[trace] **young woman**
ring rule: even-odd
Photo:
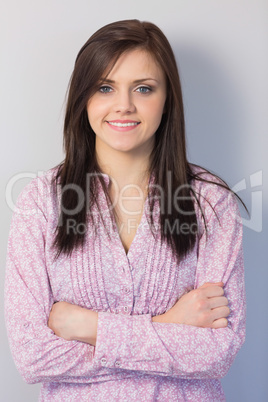
[[[224,182],[205,170],[189,163],[186,156],[183,105],[180,83],[175,59],[171,47],[161,30],[151,23],[133,20],[112,23],[100,29],[87,41],[78,54],[70,84],[64,127],[66,157],[63,163],[30,183],[20,195],[13,218],[9,240],[6,285],[6,320],[11,349],[18,369],[27,383],[42,383],[40,401],[222,401],[224,395],[219,379],[225,375],[244,341],[245,333],[245,302],[242,247],[242,226],[235,197]]]

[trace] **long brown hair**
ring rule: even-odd
[[[94,204],[98,206],[97,187],[97,180],[93,178],[90,183],[90,205],[84,201],[77,209],[78,198],[77,194],[73,189],[78,188],[86,194],[86,177],[88,173],[101,173],[95,155],[95,135],[89,123],[86,108],[88,100],[97,90],[104,75],[109,73],[120,56],[125,52],[136,49],[141,49],[150,53],[161,67],[166,77],[167,95],[165,110],[160,125],[155,134],[155,145],[150,158],[150,172],[154,177],[154,187],[149,195],[155,195],[156,186],[161,187],[163,196],[160,200],[162,206],[168,204],[168,197],[180,187],[180,195],[176,209],[172,202],[170,210],[161,207],[160,222],[162,240],[168,242],[176,256],[181,259],[192,249],[196,241],[197,233],[191,230],[187,235],[167,230],[167,227],[172,228],[175,221],[189,228],[197,224],[197,219],[194,209],[194,199],[199,200],[190,184],[194,178],[202,180],[193,172],[186,155],[184,112],[181,87],[176,61],[171,46],[162,31],[155,25],[149,22],[143,22],[136,20],[123,20],[106,25],[93,34],[78,53],[70,83],[64,125],[64,143],[66,155],[64,162],[60,165],[56,177],[56,181],[64,190],[61,196],[62,207],[60,219],[60,223],[57,228],[54,245],[57,251],[57,255],[64,253],[70,254],[75,247],[83,244],[86,233],[67,232],[68,211],[72,211],[72,219],[75,219],[77,225],[86,223],[88,219],[94,220],[88,211]],[[101,174],[98,178],[109,202],[109,195]],[[151,212],[153,211],[155,197],[149,197]],[[151,223],[153,224],[153,214],[150,214]]]

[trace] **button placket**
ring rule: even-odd
[[[124,282],[126,283],[121,287],[121,310],[123,314],[128,314],[131,312],[133,303],[132,284],[128,283]]]
[[[118,266],[123,274],[120,279],[121,279],[120,293],[119,307],[116,308],[115,312],[119,312],[122,314],[130,314],[132,309],[133,303],[133,297],[134,297],[132,293],[133,283],[132,277],[131,270],[127,256],[125,254],[125,258],[123,262],[122,259],[118,265]]]

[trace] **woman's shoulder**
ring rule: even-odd
[[[17,208],[25,208],[29,207],[29,208],[33,205],[37,205],[41,206],[47,203],[48,199],[54,198],[56,194],[56,179],[58,170],[58,166],[45,171],[39,171],[35,174],[33,174],[33,177],[29,183],[23,188],[18,197],[16,204]]]
[[[190,165],[192,181],[191,182],[191,186],[193,190],[195,198],[197,199],[199,204],[206,210],[208,207],[208,210],[216,210],[220,208],[228,208],[232,209],[237,210],[238,206],[237,200],[235,194],[226,182],[217,175],[213,173],[202,167],[192,164]]]
[[[191,185],[196,194],[204,195],[209,195],[221,196],[226,195],[227,197],[229,193],[232,192],[228,184],[221,178],[216,174],[200,166],[194,164],[190,164],[191,176]]]

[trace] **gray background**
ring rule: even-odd
[[[91,34],[106,23],[122,19],[136,18],[154,22],[162,29],[172,44],[179,65],[185,102],[189,155],[190,160],[206,167],[217,173],[227,181],[230,186],[238,185],[240,194],[246,202],[252,214],[250,219],[244,214],[244,241],[247,299],[247,339],[228,375],[222,380],[228,401],[268,401],[267,380],[267,338],[268,334],[267,313],[267,285],[268,281],[266,252],[267,242],[267,174],[268,48],[267,44],[268,24],[268,2],[264,0],[194,0],[160,1],[154,0],[116,1],[10,0],[6,2],[1,0],[0,21],[1,61],[0,65],[1,121],[1,241],[2,245],[0,279],[1,302],[0,331],[0,361],[1,401],[37,401],[39,385],[26,385],[16,370],[10,354],[5,330],[3,312],[3,290],[6,244],[12,211],[11,202],[30,179],[15,177],[13,187],[6,187],[15,174],[35,175],[54,166],[63,159],[62,146],[62,120],[64,108],[64,97],[76,54]],[[257,172],[257,178],[251,175]],[[4,195],[7,189],[7,201]]]

